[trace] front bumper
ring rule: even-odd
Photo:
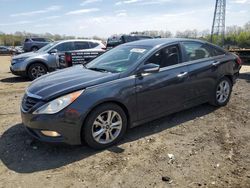
[[[26,77],[27,75],[26,76],[26,71],[18,71],[14,70],[12,66],[10,66],[10,70],[12,74],[19,76]]]
[[[27,130],[30,135],[41,141],[50,142],[54,142],[59,143],[61,142],[66,143],[72,145],[80,145],[81,143],[81,125],[77,120],[81,119],[75,115],[77,114],[71,114],[67,112],[62,112],[57,114],[51,115],[37,115],[24,112],[21,108],[21,113],[22,121]],[[52,137],[46,136],[40,131],[54,131],[58,132],[61,136],[57,137]]]
[[[12,73],[12,74],[20,76],[26,76],[26,63],[24,62],[13,63],[13,59],[11,62],[10,70]]]

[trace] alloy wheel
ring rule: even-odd
[[[33,78],[37,78],[45,74],[46,74],[46,70],[41,66],[39,65],[36,66],[31,69],[31,74]]]
[[[227,80],[224,80],[218,85],[216,93],[216,98],[219,103],[224,103],[228,98],[230,94],[230,85]]]
[[[123,124],[121,116],[118,112],[111,110],[107,111],[106,111],[97,116],[97,117],[94,122],[92,128],[92,136],[97,143],[103,144],[107,144],[112,142],[118,137],[121,132]]]

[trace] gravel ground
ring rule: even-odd
[[[119,145],[103,151],[95,151],[85,146],[70,146],[62,144],[50,144],[37,141],[31,138],[25,131],[21,123],[19,108],[21,98],[30,82],[22,78],[13,76],[9,71],[10,56],[0,57],[0,159],[0,187],[99,187],[183,187],[219,187],[246,188],[250,187],[250,65],[243,66],[240,78],[234,88],[231,100],[227,107],[216,108],[206,104],[171,115],[128,131],[125,138]]]

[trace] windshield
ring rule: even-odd
[[[86,65],[86,68],[94,70],[104,71],[116,73],[121,72],[123,72],[127,70],[131,67],[148,52],[151,48],[152,47],[138,46],[119,46],[105,53],[92,61]]]
[[[59,42],[53,42],[51,43],[50,43],[46,45],[37,51],[38,52],[46,52],[50,49],[52,49],[50,48],[54,46]]]

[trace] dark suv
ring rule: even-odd
[[[52,39],[44,38],[26,38],[24,41],[23,48],[25,52],[36,51],[46,45],[54,41],[50,40]]]
[[[151,39],[153,38],[149,36],[137,35],[116,35],[109,37],[107,41],[107,49],[110,49],[115,47],[121,44],[122,44],[135,41],[147,39]]]

